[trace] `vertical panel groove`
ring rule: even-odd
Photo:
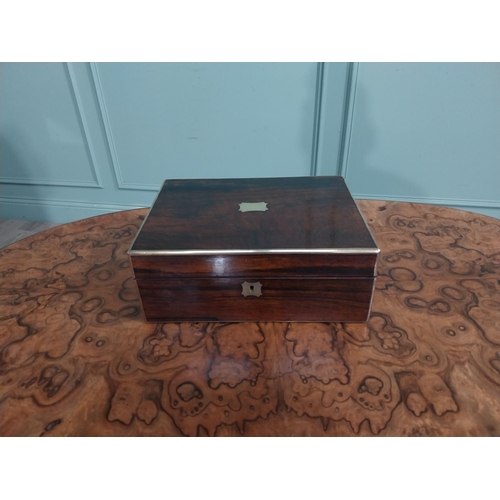
[[[64,63],[69,83],[70,88],[75,104],[80,124],[84,135],[87,152],[89,156],[90,162],[93,172],[94,178],[98,187],[103,188],[102,182],[96,160],[94,149],[91,141],[86,118],[83,107],[79,90],[77,84],[75,75],[70,63]]]
[[[359,63],[351,63],[347,76],[344,110],[344,117],[342,129],[342,134],[341,145],[339,153],[338,170],[339,175],[341,175],[345,178],[347,177],[348,169],[348,165],[354,109],[356,96],[358,71]]]
[[[97,68],[96,63],[90,63],[90,68],[94,86],[95,93],[97,97],[99,108],[99,110],[104,127],[106,140],[111,159],[116,181],[119,188],[123,187],[123,180],[121,175],[121,171],[119,167],[117,155],[108,114]]]
[[[95,94],[96,94],[98,102],[99,110],[104,128],[106,141],[117,185],[119,189],[159,191],[160,185],[127,183],[124,180],[118,156],[109,116],[102,87],[98,70],[96,63],[90,63],[90,68],[94,85]]]
[[[324,83],[324,69],[325,63],[323,62],[318,63],[316,84],[315,103],[313,133],[310,176],[316,176],[318,171],[318,160],[319,140],[321,128],[321,118],[322,102]]]
[[[104,128],[106,141],[112,164],[116,182],[119,189],[141,190],[156,191],[160,189],[161,185],[126,183],[124,180],[121,169],[114,139],[110,120],[101,83],[97,65],[93,61],[90,66],[95,92],[98,102],[99,110]]]

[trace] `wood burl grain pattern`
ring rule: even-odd
[[[148,324],[143,321],[136,287],[126,251],[148,210],[144,209],[116,213],[59,226],[16,243],[0,251],[0,436],[177,436],[181,435],[314,436],[500,436],[500,221],[475,214],[435,206],[376,201],[358,201],[381,249],[372,314],[368,323],[182,323]]]

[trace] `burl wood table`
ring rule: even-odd
[[[327,323],[147,324],[142,320],[137,291],[126,252],[145,215],[146,209],[116,213],[59,226],[6,247],[0,253],[0,434],[6,436],[176,436],[180,435],[317,436],[427,436],[500,435],[500,220],[437,206],[375,201],[358,201],[381,249],[378,277],[371,318],[368,324]]]

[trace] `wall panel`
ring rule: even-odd
[[[169,178],[236,177],[267,177],[344,174],[355,197],[435,203],[463,208],[500,217],[500,64],[418,63],[209,63],[0,63],[0,216],[64,222],[110,211],[150,205],[163,179]]]
[[[457,206],[500,217],[500,63],[361,63],[353,79],[353,92],[347,149],[343,171],[354,194],[364,198],[393,199]]]
[[[323,86],[323,65],[314,63],[223,63],[219,64],[121,63],[20,63],[0,65],[0,216],[64,222],[109,211],[150,205],[162,181],[166,178],[288,176],[309,175],[319,170],[320,104]],[[336,169],[329,163],[331,174]]]
[[[310,174],[313,143],[317,63],[296,64],[292,63],[182,63],[160,64],[100,63],[93,66],[93,72],[111,154],[118,184],[121,189],[150,189],[156,191],[165,178],[185,178],[297,176]]]
[[[79,91],[71,65],[63,63],[3,63],[0,72],[0,118],[1,183],[78,187],[101,187],[101,182],[92,144],[89,138],[85,111],[82,107]]]

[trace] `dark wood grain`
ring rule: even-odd
[[[262,296],[242,296],[242,281],[255,282],[254,277],[244,278],[180,279],[137,281],[146,319],[154,322],[177,321],[223,321],[227,322],[250,321],[313,321],[320,317],[325,321],[339,321],[345,318],[358,322],[367,321],[371,300],[374,278],[290,279],[261,278],[259,282],[262,286]]]
[[[342,248],[377,248],[368,232],[360,214],[342,178],[337,176],[248,179],[172,180],[166,181],[131,251],[170,250],[239,250]],[[239,204],[243,202],[267,202],[268,210],[264,212],[239,212]]]
[[[369,323],[181,323],[147,324],[141,318],[139,298],[126,252],[147,210],[123,212],[63,225],[18,242],[0,251],[0,434],[4,436],[178,436],[182,435],[253,436],[500,436],[500,220],[442,207],[375,201],[358,202],[382,250],[372,312]]]
[[[370,308],[378,249],[342,177],[323,177],[250,179],[167,180],[162,188],[129,253],[141,296],[145,317],[149,322],[182,321],[365,321]],[[258,299],[241,297],[241,284],[244,280],[264,282],[264,292]],[[262,212],[239,212],[241,202],[267,202],[267,210]],[[197,251],[193,254],[165,255],[165,251]],[[346,253],[330,253],[341,248]],[[241,254],[234,251],[256,252]]]
[[[231,255],[177,256],[131,256],[136,279],[157,279],[179,277],[196,278],[205,277],[245,277],[249,276],[264,277],[373,277],[378,254],[319,254],[314,256],[297,254],[269,255],[250,254],[237,256]]]

